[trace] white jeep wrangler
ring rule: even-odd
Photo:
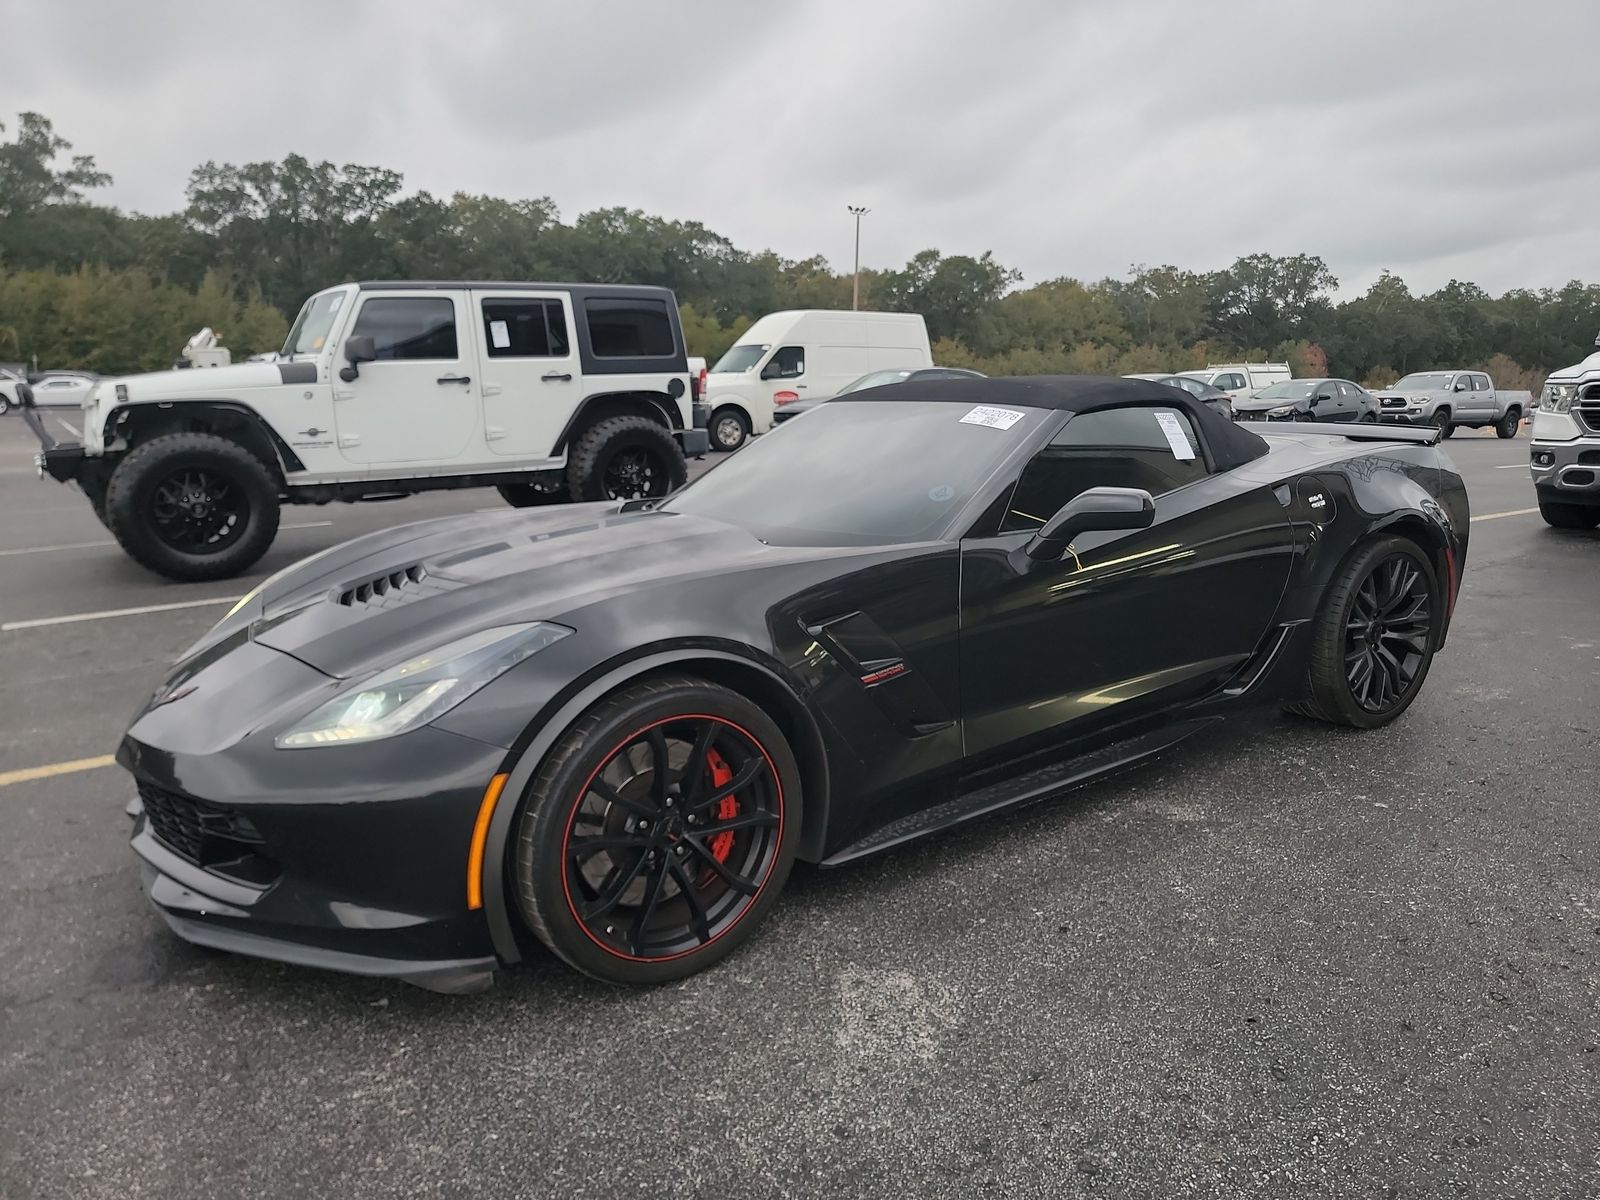
[[[667,288],[470,282],[360,282],[326,289],[305,302],[276,361],[102,379],[84,402],[83,444],[58,444],[26,402],[23,413],[42,445],[38,467],[59,481],[76,481],[129,556],[154,571],[178,580],[224,579],[247,569],[268,549],[278,528],[280,504],[385,499],[426,490],[494,486],[513,506],[664,496],[686,480],[686,457],[707,453],[706,416],[688,367],[675,298]]]

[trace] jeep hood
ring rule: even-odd
[[[498,625],[537,620],[553,621],[582,631],[586,609],[619,594],[670,586],[693,577],[778,566],[840,554],[838,548],[770,547],[742,528],[687,514],[645,511],[623,512],[615,502],[500,514],[474,514],[428,521],[371,534],[316,555],[272,579],[212,631],[198,649],[246,635],[255,642],[290,655],[326,674],[344,678],[387,667],[461,636]]]
[[[118,384],[126,386],[130,402],[161,400],[183,396],[211,396],[226,397],[237,391],[282,385],[291,381],[290,375],[303,376],[318,369],[312,362],[300,363],[281,362],[277,363],[240,363],[222,367],[169,370],[102,381],[102,390]],[[293,381],[309,383],[316,379],[313,373],[310,378]],[[283,368],[296,368],[286,372]]]

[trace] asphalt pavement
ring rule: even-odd
[[[34,478],[27,429],[13,417],[0,423],[0,1197],[425,1196],[1422,1196],[1600,1196],[1600,768],[1593,748],[1600,645],[1595,615],[1600,535],[1549,531],[1533,510],[1526,441],[1460,434],[1448,447],[1468,480],[1475,524],[1454,630],[1417,703],[1394,726],[1366,735],[1263,716],[1063,800],[836,871],[802,870],[754,943],[711,972],[657,991],[614,992],[541,959],[470,998],[209,953],[174,938],[142,899],[122,813],[129,787],[118,768],[95,766],[172,659],[258,579],[299,557],[374,527],[499,505],[494,492],[447,493],[382,504],[289,509],[276,547],[248,578],[203,586],[165,583],[123,557],[73,489]]]

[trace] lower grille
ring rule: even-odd
[[[150,830],[159,841],[190,862],[200,866],[252,856],[262,839],[247,819],[226,809],[189,798],[145,782],[139,782],[138,789]]]

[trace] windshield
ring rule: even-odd
[[[316,295],[305,303],[289,333],[282,351],[284,356],[320,353],[333,324],[345,301],[347,293],[341,290]]]
[[[1287,399],[1304,399],[1310,396],[1321,381],[1320,380],[1287,382],[1275,384],[1263,389],[1255,394],[1253,399],[1258,400]]]
[[[885,370],[867,374],[845,385],[837,394],[843,395],[873,387],[884,386],[902,382],[912,374],[912,370]]]
[[[987,408],[933,401],[874,402],[846,400],[821,405],[803,419],[778,426],[667,500],[661,509],[706,517],[748,529],[768,544],[841,546],[907,543],[935,538],[1001,462],[1048,414],[1036,409]],[[1001,413],[993,426],[962,419],[984,413]]]
[[[1451,373],[1419,373],[1405,376],[1393,385],[1392,390],[1406,392],[1415,391],[1444,390],[1448,388],[1453,377]]]
[[[735,345],[726,352],[711,369],[711,373],[744,373],[754,368],[770,348],[770,345]]]

